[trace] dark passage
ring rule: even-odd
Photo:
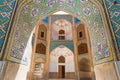
[[[62,78],[65,78],[65,66],[62,66]]]

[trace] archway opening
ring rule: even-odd
[[[87,79],[91,79],[93,78],[89,75],[95,75],[91,73],[93,72],[91,71],[87,71],[88,66],[91,69],[93,69],[93,64],[91,57],[92,56],[90,50],[88,49],[88,45],[90,48],[89,37],[87,36],[88,34],[86,28],[88,28],[84,23],[74,16],[70,15],[60,15],[54,14],[56,15],[50,15],[46,17],[49,19],[49,21],[45,24],[45,17],[44,22],[42,19],[42,22],[38,24],[40,25],[46,25],[47,29],[45,29],[39,26],[40,27],[40,31],[38,28],[37,32],[38,31],[37,35],[38,37],[41,33],[41,31],[46,33],[46,40],[42,39],[37,37],[36,43],[37,41],[36,48],[37,50],[37,44],[41,42],[42,44],[46,45],[46,55],[43,56],[41,55],[40,59],[45,59],[44,63],[44,72],[48,72],[48,75],[44,75],[45,73],[43,74],[43,78],[45,78],[45,76],[48,76],[49,79],[56,79],[60,78],[71,79],[82,79],[83,77]],[[89,60],[89,65],[84,65],[83,63],[80,63],[80,59],[86,57],[87,57],[87,60]],[[71,69],[67,68],[66,68],[68,64],[67,63],[68,60],[66,58],[67,56],[71,56],[72,55],[74,57],[68,59],[72,62],[69,62],[69,65]],[[81,70],[81,66],[86,66],[85,69]],[[64,39],[59,39],[59,36],[64,36]],[[72,51],[72,54],[66,55],[69,52]],[[42,50],[40,51],[41,53],[43,49],[42,48],[42,47],[38,47]],[[86,76],[81,76],[84,72]],[[86,60],[85,64],[88,62]],[[60,53],[64,53],[64,55],[62,54]],[[50,61],[48,60],[50,57]],[[40,61],[39,59],[40,63],[43,63]],[[77,76],[74,75],[76,74]],[[45,49],[44,50],[45,52]],[[65,49],[67,50],[64,50]],[[68,52],[67,51],[68,49]]]

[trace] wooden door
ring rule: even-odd
[[[65,78],[65,66],[63,65],[59,65],[58,76],[58,78]]]

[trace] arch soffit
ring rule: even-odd
[[[21,2],[22,4],[20,4],[20,6],[18,7],[17,11],[18,15],[17,14],[15,18],[17,19],[14,21],[16,23],[16,21],[18,21],[19,20],[19,16],[22,16],[20,14],[23,8],[27,5],[30,4],[31,6],[33,5],[31,5],[32,4],[32,1],[30,0],[28,1],[23,0],[23,3]],[[100,15],[100,17],[102,16],[100,14],[103,14],[101,13],[102,10],[101,9],[102,6],[100,4],[98,1],[95,0],[95,1],[93,0],[88,1],[89,3],[95,4],[95,6],[97,6],[97,8],[99,8],[99,12],[100,12],[100,14],[99,15]],[[86,22],[87,20],[84,19],[84,17],[82,18],[82,17],[80,17],[80,15],[77,14],[75,14],[74,13],[64,9],[62,9],[63,11],[68,11],[68,14],[70,12],[70,14],[74,15],[75,16],[82,20],[82,22]],[[47,16],[45,16],[54,13],[54,12],[61,10],[61,8],[60,9],[56,8],[53,11],[49,12],[47,14],[43,15],[40,16],[41,19]],[[39,23],[40,22],[39,17],[35,19],[37,19],[37,23]],[[36,24],[35,22],[33,26]],[[13,25],[16,25],[13,23]],[[41,12],[38,12],[41,13]],[[105,20],[105,19],[102,19]],[[86,1],[87,1],[87,0]],[[23,4],[24,3],[24,4]],[[59,5],[59,4],[58,4]],[[102,8],[103,9],[103,8]],[[104,16],[105,17],[105,16]],[[103,22],[104,22],[104,21]],[[106,21],[105,21],[106,22]]]
[[[37,21],[37,25],[40,20],[38,19],[41,18],[41,19],[45,17],[47,17],[45,16],[50,14],[48,13],[52,14],[52,13],[57,11],[61,9],[58,9],[54,8],[55,6],[51,8],[50,6],[51,10],[52,11],[45,12],[43,9],[43,12],[39,12],[40,14],[38,18],[36,15],[32,18],[31,15],[29,15],[25,17],[22,15],[22,8],[23,10],[25,6],[29,4],[29,7],[32,8],[33,8],[32,2],[31,1],[29,2],[30,1],[26,2],[26,3],[22,5],[23,4],[19,4],[21,5],[17,10],[17,11],[14,22],[13,21],[13,25],[15,28],[13,31],[13,28],[11,32],[14,31],[12,34],[13,34],[12,40],[8,42],[12,42],[11,41],[14,42],[15,41],[14,38],[15,34],[14,33],[13,35],[14,32],[15,33],[16,28],[21,28],[19,24],[22,24],[22,22],[25,22],[20,20],[22,19],[23,20],[23,18],[29,17],[30,19],[31,20],[26,22],[30,23],[29,26],[28,35],[25,36],[29,36],[29,34],[33,28],[33,25],[34,27]],[[102,18],[105,18],[105,15],[104,13],[101,13],[103,9],[104,8],[100,8],[102,7],[96,4],[98,4],[96,0],[95,1],[95,3],[94,0],[92,0],[87,2],[90,2],[88,3],[92,5],[93,1],[95,4],[96,7],[97,5],[97,10],[99,8],[98,12],[101,14],[97,14],[100,16],[91,16],[95,19],[101,20],[97,22],[100,22],[100,26],[105,26],[104,21],[106,22],[106,18],[105,20]],[[69,12],[74,15],[80,19],[82,20],[80,21],[86,22],[91,28],[93,24],[90,24],[93,22],[89,22],[89,17],[84,17],[86,16],[83,17],[81,16],[86,14],[83,14],[85,10],[80,13],[78,9],[78,12],[76,13],[72,12],[74,11],[69,11],[69,9],[62,9],[64,12],[64,10]],[[11,45],[9,46],[16,46],[13,44],[8,43]],[[87,11],[88,15],[85,15],[88,16],[89,15],[89,10],[88,13]],[[104,16],[100,15],[103,14]],[[44,11],[45,13],[46,14],[43,13]],[[25,37],[23,36],[22,36],[23,38]],[[65,7],[68,8],[70,7]],[[30,8],[29,11],[31,10]],[[76,8],[75,10],[77,11]],[[18,43],[19,44],[22,42]],[[92,3],[90,3],[91,1]],[[8,49],[10,50],[12,49]],[[10,52],[12,51],[8,51]],[[36,11],[37,13],[37,10]],[[33,20],[35,21],[32,21]]]
[[[58,6],[55,8],[52,11],[49,12],[48,13],[46,12],[47,14],[44,14],[40,16],[40,19],[42,19],[45,18],[47,15],[53,14],[53,13],[61,10],[70,13],[72,15],[76,16],[77,18],[81,19],[83,22],[86,22],[86,20],[84,18],[80,17],[80,15],[72,13],[74,13],[69,11],[70,10],[62,9],[62,8],[60,8]],[[21,2],[20,6],[18,7],[17,12],[18,14],[16,16],[18,21],[19,16],[20,16],[20,13],[22,10],[26,5],[31,5],[33,8],[32,1],[31,0],[26,1],[24,0]],[[90,1],[87,0],[85,1],[88,1],[90,4],[94,4],[96,7],[99,8],[99,12],[101,13],[99,15],[101,15],[100,17],[102,17],[103,15],[101,15],[102,14],[103,8],[99,1],[96,1],[96,0],[90,0]],[[38,19],[39,17],[37,18],[37,24],[40,20]],[[65,7],[67,7],[66,5]],[[104,18],[103,20],[105,20]],[[15,22],[17,21],[15,20]],[[41,13],[41,12],[38,12]],[[47,1],[46,1],[47,2]],[[59,5],[59,4],[58,4]],[[78,5],[77,5],[78,6]],[[44,8],[43,9],[44,9]],[[43,11],[44,12],[44,11]],[[105,14],[104,14],[105,15]],[[105,16],[104,17],[105,17]],[[103,21],[104,22],[104,21]],[[106,22],[106,21],[105,22]]]
[[[67,47],[63,45],[60,45],[58,46],[51,51],[50,54],[55,51],[55,50],[59,48],[63,48],[67,50],[68,52],[69,50],[71,54],[72,53],[71,55],[73,55],[73,52],[74,51],[72,51]],[[60,54],[60,56],[61,56],[61,55]]]
[[[59,44],[58,45],[53,44],[51,44],[56,46],[51,47],[53,46],[51,46],[50,52],[51,52],[55,49],[60,46],[63,46],[67,48],[71,51],[74,52],[73,44],[61,44],[63,45]],[[70,47],[71,46],[73,47]]]
[[[87,26],[83,23],[78,23],[76,26],[77,30],[80,26],[81,27],[80,25],[82,25],[82,27],[85,27],[83,28],[87,27],[89,26]]]
[[[53,32],[57,33],[58,34],[60,30],[64,30],[65,32],[65,34],[70,34],[72,30],[72,25],[68,20],[64,19],[59,19],[55,21],[52,23],[52,28]],[[67,23],[68,26],[66,26]],[[59,23],[60,21],[60,25]],[[61,23],[61,21],[62,21],[62,22]],[[56,28],[56,26],[57,26],[57,27]],[[69,30],[68,31],[68,29],[69,29]],[[70,32],[69,33],[69,31],[70,31]]]
[[[20,14],[22,10],[26,5],[31,5],[31,6],[34,6],[32,5],[33,3],[32,1],[29,0],[29,1],[23,1],[24,3],[23,5],[22,4],[20,4],[22,6],[18,7],[18,12],[20,13],[18,15],[16,15],[18,17],[17,20],[15,20],[15,24],[17,20],[19,20],[19,16],[22,16]],[[45,16],[51,14],[55,12],[61,10],[61,8],[59,10],[57,5],[57,8],[53,9],[51,12],[48,12],[48,13],[46,12],[47,14],[44,14],[42,13],[40,17],[37,17],[37,18],[35,17],[37,19],[37,23],[40,22],[39,18],[41,18],[41,19],[47,16]],[[102,13],[101,13],[101,6],[100,6],[100,3],[98,1],[90,0],[90,1],[88,1],[86,0],[87,2],[89,2],[90,4],[94,4],[96,7],[99,8],[99,12],[100,12],[99,16],[100,15],[101,18],[102,15],[101,15]],[[85,22],[85,24],[88,18],[84,19],[84,17],[82,18],[82,17],[80,17],[80,15],[78,15],[78,13],[75,14],[76,13],[71,12],[65,9],[62,9],[63,11],[68,11],[68,13],[70,12],[70,14],[74,15],[82,20],[82,22]],[[36,22],[33,22],[34,24],[33,24],[33,27],[36,24]],[[102,22],[104,22],[104,21],[101,21],[101,23],[103,24]],[[38,12],[41,13],[41,12]],[[94,16],[91,16],[94,17]],[[105,19],[102,19],[105,20]],[[89,21],[88,24],[89,24]],[[46,1],[47,2],[47,1]],[[59,4],[58,4],[59,5]],[[44,12],[44,11],[43,11]],[[43,14],[43,15],[42,15]],[[89,26],[90,26],[90,25]]]

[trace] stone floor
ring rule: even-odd
[[[51,80],[77,80],[75,79],[48,79]],[[79,80],[93,80],[90,78],[82,78]]]
[[[48,79],[51,80],[76,80],[74,79]]]
[[[51,80],[77,80],[75,79],[48,79]],[[90,78],[82,78],[79,80],[93,80]],[[42,80],[46,80],[44,79],[39,79]]]
[[[77,80],[75,79],[32,79],[35,80]]]

